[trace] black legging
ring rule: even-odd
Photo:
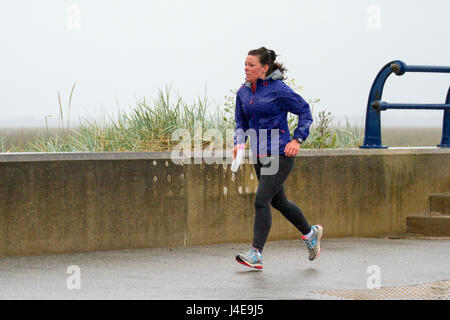
[[[256,193],[255,202],[254,239],[253,246],[262,251],[269,234],[271,226],[272,218],[270,209],[270,205],[282,213],[286,219],[290,221],[302,234],[308,234],[311,228],[299,207],[294,203],[288,200],[286,197],[283,184],[286,179],[293,168],[295,157],[288,157],[282,154],[275,154],[271,157],[278,157],[279,161],[278,170],[269,169],[271,166],[275,168],[275,164],[267,161],[271,159],[265,157],[263,161],[259,158],[255,161],[254,166],[259,183]],[[261,174],[261,167],[265,167],[262,175]],[[273,172],[266,172],[264,170],[271,170]]]

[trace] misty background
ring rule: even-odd
[[[190,103],[206,93],[209,99],[211,112],[224,104],[224,97],[244,83],[244,61],[249,50],[265,46],[276,51],[278,58],[288,69],[287,76],[303,87],[301,94],[305,99],[321,98],[314,111],[330,111],[337,121],[345,122],[345,116],[352,124],[363,126],[370,87],[378,71],[389,61],[398,59],[412,65],[449,65],[450,0],[412,1],[351,0],[253,1],[154,0],[150,1],[98,0],[85,1],[43,0],[39,1],[21,0],[0,2],[0,69],[0,127],[45,127],[45,116],[50,126],[59,126],[58,90],[61,94],[66,124],[67,118],[67,103],[72,86],[76,82],[70,112],[71,126],[77,125],[79,117],[100,119],[117,116],[117,110],[130,110],[138,100],[156,98],[159,89],[172,85],[172,92]],[[392,102],[443,103],[450,83],[448,74],[414,74],[393,75],[387,80],[383,96],[384,101]],[[443,111],[407,110],[389,110],[382,113],[382,126],[409,126],[442,127]]]

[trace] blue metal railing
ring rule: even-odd
[[[381,100],[383,90],[385,82],[389,75],[393,73],[400,76],[407,72],[421,72],[444,73],[450,73],[450,67],[442,66],[409,66],[399,60],[395,60],[385,65],[379,72],[372,85],[369,95],[366,113],[365,132],[364,143],[358,148],[388,148],[381,143],[381,111],[389,109],[410,109],[433,110],[444,110],[442,136],[441,143],[436,146],[440,147],[450,147],[450,86],[447,93],[445,104],[410,104],[388,103]]]

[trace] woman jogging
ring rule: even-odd
[[[285,69],[283,65],[275,61],[277,56],[274,51],[263,47],[249,51],[245,63],[246,81],[237,92],[236,99],[235,122],[236,120],[233,155],[235,159],[239,145],[245,144],[248,134],[244,134],[248,129],[256,130],[251,139],[252,152],[256,152],[255,171],[259,182],[255,198],[255,204],[254,235],[252,247],[245,255],[239,254],[235,257],[238,262],[252,268],[262,269],[262,251],[269,234],[272,218],[270,209],[271,205],[279,211],[302,233],[302,237],[309,252],[309,261],[317,258],[320,252],[320,241],[323,231],[322,225],[310,226],[299,207],[286,198],[283,184],[294,166],[294,161],[301,144],[309,136],[309,127],[313,121],[309,105],[304,99],[283,82]],[[291,140],[287,119],[287,111],[299,116],[298,125]],[[272,138],[263,139],[266,135],[261,134],[262,128],[271,133],[276,128],[279,133],[278,146],[271,146]],[[263,174],[269,167],[273,157],[278,157],[278,169],[275,173]]]

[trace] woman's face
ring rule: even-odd
[[[250,82],[255,83],[258,78],[265,79],[267,71],[268,71],[269,67],[268,65],[262,66],[259,60],[259,57],[257,56],[252,55],[248,55],[245,62],[245,68],[246,80]]]

